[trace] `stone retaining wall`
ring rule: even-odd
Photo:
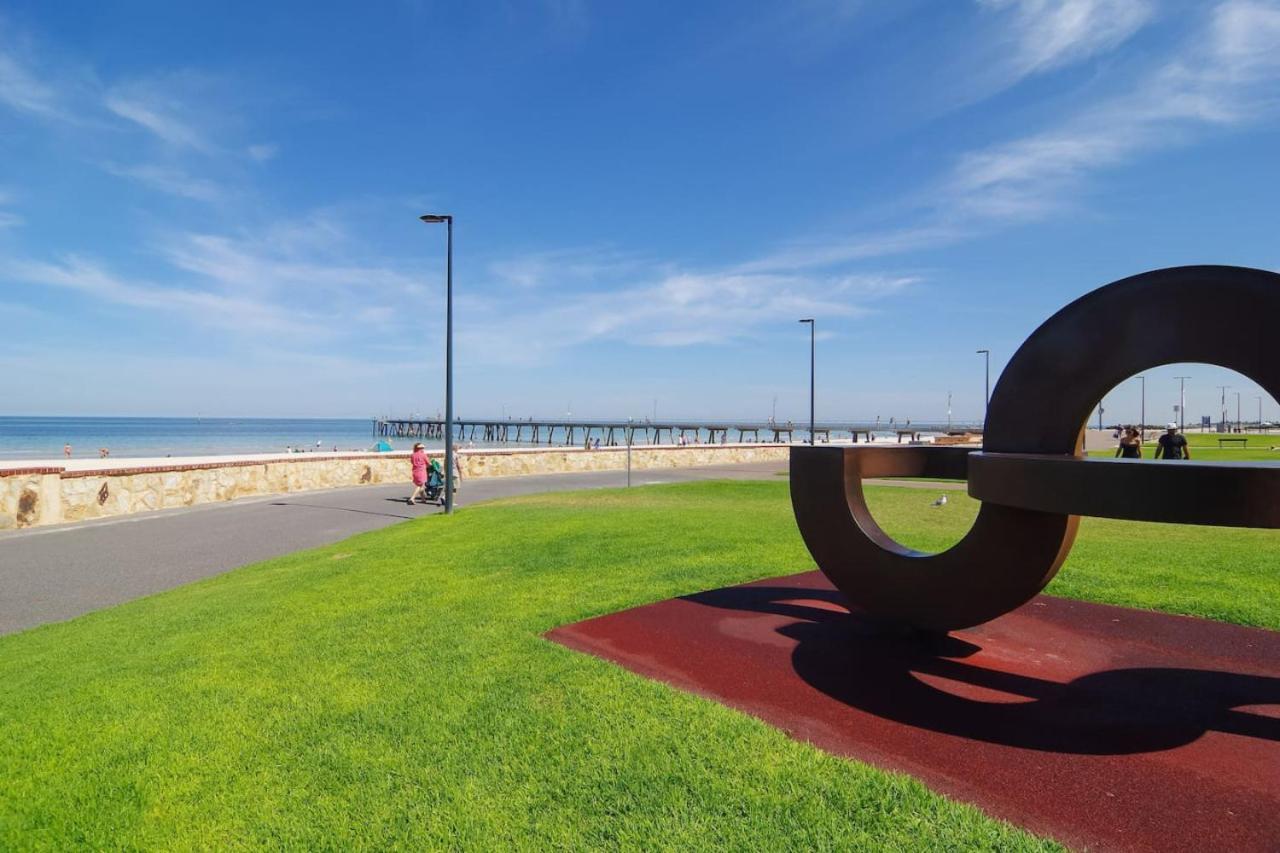
[[[0,470],[0,530],[48,525],[289,492],[409,481],[408,453],[384,453],[316,457],[300,455],[261,460],[235,460],[186,464],[178,458],[162,466],[130,467],[126,459],[92,471],[49,467]],[[626,448],[578,449],[459,450],[463,479],[489,477],[626,469]],[[632,447],[631,463],[634,470],[788,460],[787,445],[704,445],[689,447]]]

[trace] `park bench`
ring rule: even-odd
[[[1247,448],[1248,437],[1221,437],[1217,439],[1220,450],[1224,445],[1224,443],[1231,442],[1238,443]]]

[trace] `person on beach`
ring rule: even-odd
[[[1154,458],[1171,460],[1192,459],[1186,437],[1178,433],[1178,424],[1170,422],[1167,426],[1167,432],[1159,438],[1155,452]]]
[[[1140,459],[1142,457],[1141,448],[1141,439],[1136,429],[1132,427],[1127,427],[1118,444],[1115,455],[1118,458]]]
[[[407,503],[411,505],[421,497],[425,503],[425,490],[429,460],[422,443],[415,443],[411,457],[412,481],[414,486],[414,490],[411,496],[407,499]]]
[[[72,454],[72,447],[69,443],[65,443],[63,449],[64,457],[70,458]]]

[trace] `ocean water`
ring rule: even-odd
[[[73,458],[98,458],[100,448],[108,448],[112,457],[158,457],[283,452],[287,449],[338,451],[369,450],[377,442],[372,419],[331,419],[26,417],[0,416],[0,462],[18,459],[62,459],[64,444],[71,444]],[[391,438],[387,440],[395,450],[410,450],[415,439]],[[474,439],[470,433],[458,439],[459,446],[483,445],[477,429]],[[896,442],[896,434],[891,432],[875,432],[878,442]],[[429,449],[442,447],[441,441],[422,440]],[[528,441],[499,444],[504,447],[529,446]],[[556,431],[555,446],[563,445],[563,431]],[[697,432],[699,442],[710,440],[704,429]],[[848,441],[848,434],[833,434],[833,439]],[[645,444],[648,438],[638,434],[637,441]],[[804,440],[801,430],[796,439]]]
[[[369,450],[375,442],[373,421],[366,419],[160,418],[128,418],[0,417],[0,461],[15,459],[62,458],[64,444],[71,444],[74,458],[98,457],[100,448],[109,448],[111,457],[182,456],[285,451],[287,447],[315,450]],[[412,441],[391,439],[391,443],[397,450],[411,447]]]

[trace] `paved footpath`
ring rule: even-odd
[[[63,525],[0,533],[0,635],[62,620],[221,573],[257,561],[338,541],[346,537],[441,510],[434,506],[405,504],[408,486],[390,485],[286,494]],[[463,484],[457,505],[529,493],[625,486],[625,471],[476,479]],[[717,478],[774,478],[787,467],[785,461],[711,467],[633,472],[633,485]]]
[[[405,504],[408,486],[388,485],[287,494],[92,521],[0,533],[0,635],[75,616],[171,588],[269,558],[338,541],[352,535],[439,511],[435,506]],[[626,485],[623,471],[476,479],[464,483],[457,506],[523,494]],[[788,467],[784,461],[695,468],[633,471],[634,486],[708,479],[774,479]],[[916,485],[930,489],[964,487],[959,484],[894,482],[890,485]]]

